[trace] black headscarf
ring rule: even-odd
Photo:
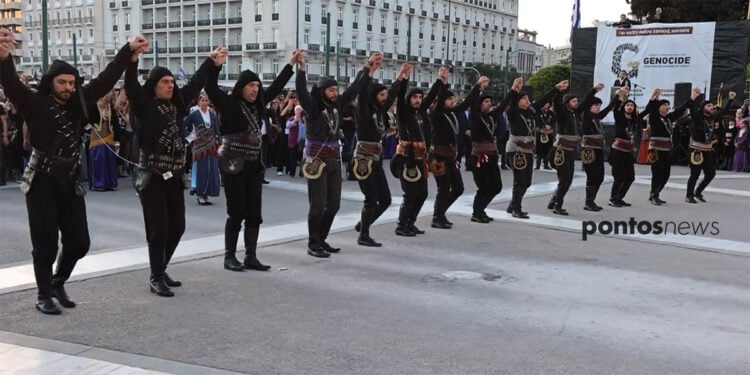
[[[236,101],[244,100],[242,95],[244,87],[248,84],[252,82],[258,82],[259,86],[258,94],[257,98],[255,102],[256,107],[261,114],[265,103],[263,103],[264,93],[262,82],[258,74],[250,70],[246,70],[241,72],[239,77],[232,90],[231,94],[231,98]]]
[[[151,70],[147,79],[143,86],[144,92],[148,95],[155,95],[155,88],[157,84],[163,77],[168,76],[174,78],[174,76],[170,70],[164,67],[156,66]],[[170,100],[177,108],[178,113],[182,113],[183,114],[187,112],[187,107],[183,101],[181,95],[179,95],[179,88],[175,82],[173,94],[172,98]]]

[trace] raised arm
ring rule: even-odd
[[[449,70],[445,67],[440,67],[438,74],[438,78],[433,84],[428,93],[426,97],[424,97],[422,103],[420,107],[420,111],[426,111],[433,105],[439,94],[443,88],[447,86]]]
[[[2,85],[7,96],[14,104],[19,111],[24,112],[29,105],[35,95],[20,81],[10,52],[15,48],[16,42],[14,34],[8,29],[0,28],[0,85]]]
[[[484,83],[485,87],[489,81],[488,77],[482,76],[473,87],[469,94],[461,103],[456,105],[453,110],[455,112],[464,112],[469,108],[474,106],[474,103],[477,99]]]
[[[306,71],[305,73],[306,63],[304,53],[298,53],[297,60],[298,66],[295,85],[298,99],[305,112],[309,114],[314,114],[317,110],[317,106],[314,101],[309,92],[307,86]]]
[[[282,70],[276,77],[269,87],[264,91],[264,104],[277,96],[281,93],[283,89],[289,81],[294,73],[292,66],[297,62],[297,58],[301,52],[301,50],[293,50],[291,54],[289,62],[284,66]]]
[[[130,124],[136,128],[140,128],[142,122],[146,117],[146,107],[145,100],[142,88],[137,79],[138,62],[131,61],[128,65],[125,73],[124,84],[125,91],[129,101],[131,112],[141,121],[136,121],[136,124]]]
[[[620,100],[618,96],[614,96],[610,101],[608,105],[599,112],[596,116],[598,119],[602,119],[608,115],[613,109],[620,105]]]
[[[109,63],[99,75],[82,88],[82,93],[87,103],[94,103],[103,96],[109,93],[119,79],[127,68],[129,63],[138,58],[139,54],[147,50],[149,43],[143,36],[136,36],[127,44],[120,49],[113,61]]]
[[[594,98],[597,92],[601,90],[599,87],[604,85],[600,83],[589,91],[582,101],[579,105],[576,111],[579,112],[589,111],[591,107],[593,102],[593,98]]]
[[[409,71],[405,72],[406,67],[408,64],[408,70],[411,71],[411,65],[407,63],[404,63],[391,86],[388,90],[388,96],[383,108],[390,108],[396,100],[400,94],[401,90],[401,86],[400,82],[404,77],[408,76],[408,72]]]
[[[214,62],[214,67],[206,70],[205,83],[205,88],[206,93],[218,112],[222,112],[226,108],[227,108],[231,100],[230,96],[219,88],[218,81],[219,74],[226,57],[221,57],[221,50],[215,57]],[[216,65],[217,61],[221,63],[220,65]]]

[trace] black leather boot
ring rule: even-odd
[[[69,298],[63,285],[62,284],[58,285],[53,285],[51,292],[51,296],[57,299],[62,306],[66,308],[74,308],[77,304]]]
[[[168,287],[178,287],[182,286],[182,282],[177,280],[172,279],[165,271],[164,276],[165,282]]]
[[[315,257],[322,258],[326,258],[330,257],[330,253],[324,250],[320,244],[316,242],[311,242],[309,243],[308,244],[308,255]]]
[[[175,295],[166,284],[163,275],[157,276],[152,276],[150,280],[150,291],[153,293],[163,297],[172,297]]]
[[[434,217],[431,224],[431,227],[441,229],[448,229],[452,228],[452,224],[449,223],[445,217]]]
[[[244,230],[245,252],[245,257],[243,263],[244,268],[261,271],[268,271],[271,267],[263,264],[257,259],[256,255],[257,241],[259,233],[259,227],[248,227],[246,226]]]
[[[51,297],[39,297],[35,306],[37,310],[45,314],[52,315],[58,315],[62,313],[62,312],[59,308],[55,303]]]
[[[400,236],[411,237],[415,237],[416,233],[411,230],[408,226],[409,225],[399,224],[395,230],[395,234]]]
[[[236,257],[236,249],[239,235],[239,231],[225,229],[225,246],[224,269],[239,272],[244,270],[243,266]]]

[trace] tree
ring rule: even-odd
[[[569,79],[571,72],[570,66],[568,65],[559,64],[543,68],[536,73],[532,75],[525,85],[532,86],[535,98],[535,99],[546,93],[553,88],[559,82]]]
[[[490,84],[485,91],[485,93],[495,96],[503,95],[504,91],[505,69],[499,64],[492,64],[476,63],[474,66],[476,70],[480,72],[482,76],[487,76],[490,80]],[[513,80],[520,75],[515,67],[510,67],[508,74],[508,85],[511,85]],[[470,83],[474,83],[479,77],[475,74],[477,73],[470,70],[467,70]]]
[[[704,0],[700,1],[690,0],[626,0],[631,6],[632,13],[639,18],[643,17],[649,14],[653,15],[656,8],[661,7],[663,11],[663,16],[666,22],[695,22],[741,20],[746,19],[747,15],[749,0]]]

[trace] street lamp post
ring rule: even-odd
[[[330,23],[331,25],[330,18],[330,12],[328,12],[326,16],[327,17],[326,28],[325,54],[325,72],[326,76],[330,76],[330,46]]]
[[[47,7],[47,0],[42,0],[42,72],[43,74],[47,71],[48,67],[49,54],[48,45],[48,29],[47,24],[48,20]]]
[[[503,86],[504,91],[507,91],[508,87],[508,80],[509,68],[510,54],[512,49],[513,48],[509,47],[506,52],[506,62],[504,72],[504,88]]]

